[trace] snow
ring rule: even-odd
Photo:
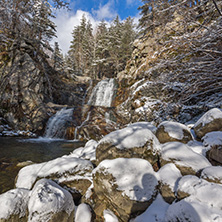
[[[171,137],[176,139],[181,140],[184,138],[184,132],[182,131],[188,131],[189,133],[190,129],[188,127],[183,124],[176,122],[169,121],[165,121],[161,123],[158,127],[158,128],[162,126],[164,127],[164,131]]]
[[[89,206],[90,205],[88,205],[84,203],[83,203],[79,205],[76,210],[75,217],[75,222],[91,222],[91,219],[92,215],[91,210]]]
[[[208,133],[202,138],[203,141],[203,145],[209,147],[209,148],[215,146],[222,146],[222,131],[215,131]]]
[[[83,175],[88,176],[86,172],[86,171],[90,171],[94,168],[93,167],[92,163],[89,161],[77,158],[70,155],[69,156],[65,155],[65,156],[52,160],[51,161],[38,164],[33,164],[29,166],[27,166],[23,168],[19,171],[17,180],[16,185],[17,188],[24,188],[31,189],[32,185],[36,181],[37,177],[41,178],[50,176],[51,175],[57,175],[61,176],[66,173],[73,174],[78,173],[78,175]]]
[[[139,128],[143,128],[148,129],[154,134],[155,134],[157,129],[156,126],[155,127],[152,123],[148,122],[136,122],[131,124],[130,125],[129,123],[128,128],[129,126],[135,128],[135,129]]]
[[[194,127],[195,129],[198,125],[202,124],[202,126],[204,126],[209,123],[215,119],[222,119],[222,114],[221,110],[217,108],[214,108],[212,109],[207,112],[195,123]]]
[[[119,149],[128,149],[137,147],[142,147],[149,141],[153,141],[153,151],[156,152],[160,150],[160,145],[158,140],[154,134],[153,134],[149,128],[151,126],[144,127],[146,125],[137,123],[138,124],[133,124],[123,129],[112,132],[104,137],[99,141],[99,144],[104,143],[111,143]]]
[[[217,222],[222,221],[222,186],[214,183],[210,183],[206,181],[195,176],[188,175],[181,178],[178,185],[178,190],[182,191],[189,194],[190,196],[180,201],[169,206],[168,210],[166,214],[166,221],[175,222],[179,221],[200,222],[206,222],[213,221]]]
[[[165,216],[165,214],[169,206],[169,204],[165,202],[160,194],[159,193],[157,197],[155,200],[148,208],[145,212],[138,216],[134,219],[130,220],[130,222],[164,222]]]
[[[2,219],[6,219],[6,220],[10,218],[10,216],[15,215],[19,215],[20,218],[25,216],[26,214],[27,207],[29,198],[29,195],[30,191],[25,189],[13,189],[0,195],[0,220]]]
[[[135,104],[136,103],[140,104],[140,101],[144,101],[144,105],[136,109],[135,108],[135,112],[140,114],[147,113],[148,111],[152,112],[152,108],[156,106],[157,105],[161,104],[161,101],[160,100],[152,99],[148,97],[142,97],[142,98],[135,100]]]
[[[165,184],[169,185],[172,191],[175,191],[177,184],[178,179],[182,177],[182,176],[179,169],[172,163],[169,163],[160,168],[160,169],[157,173],[158,180]]]
[[[194,170],[197,171],[206,167],[211,166],[210,162],[203,156],[199,154],[194,152],[190,147],[182,143],[178,142],[169,142],[162,145],[162,150],[161,154],[162,158],[163,159],[167,161],[173,161],[177,165],[186,167],[190,167]]]
[[[222,217],[221,210],[210,207],[196,200],[193,200],[189,198],[180,201],[169,206],[168,210],[165,217],[165,221],[168,222],[179,222],[177,221],[186,222],[220,222],[222,221]]]
[[[116,216],[112,211],[108,210],[104,210],[103,213],[103,217],[104,215],[105,222],[118,222],[118,220]]]
[[[203,147],[203,143],[193,140],[195,141],[189,141],[187,144],[193,151],[201,155],[206,156],[206,152],[210,149],[208,147],[207,149],[204,145]]]
[[[72,196],[69,192],[61,187],[57,184],[51,180],[45,179],[40,179],[35,185],[31,193],[30,198],[28,204],[29,216],[28,221],[30,222],[45,221],[45,222],[50,220],[52,215],[53,214],[61,212],[65,212],[69,215],[74,211],[74,207],[75,207]]]
[[[222,209],[222,185],[208,182],[207,181],[203,179],[199,179],[198,177],[192,176],[188,175],[190,176],[184,176],[179,182],[178,186],[178,190],[182,191],[191,195],[189,199],[197,200],[209,206],[210,207],[214,207],[220,209]]]
[[[79,148],[73,151],[71,155],[74,157],[75,157],[88,160],[92,161],[96,160],[96,148],[98,144],[95,140],[89,140],[85,145],[85,147],[83,148]]]
[[[98,166],[93,172],[94,175],[97,172],[102,172],[105,174],[110,174],[116,179],[113,185],[117,185],[118,190],[122,191],[122,194],[128,196],[130,200],[141,201],[146,201],[150,200],[155,193],[158,182],[156,176],[156,174],[153,169],[151,164],[147,161],[143,159],[135,158],[119,158],[111,160],[105,160],[101,162]]]
[[[212,166],[210,167],[206,167],[201,173],[201,178],[205,179],[216,180],[221,183],[222,183],[222,166]]]

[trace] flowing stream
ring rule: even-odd
[[[107,107],[111,107],[114,93],[114,85],[115,87],[114,79],[107,79],[100,81],[94,88],[91,95],[90,96],[88,103],[88,105],[99,106]]]
[[[60,110],[54,115],[49,119],[47,124],[46,129],[44,136],[46,138],[59,138],[63,139],[65,136],[66,132],[67,124],[72,121],[73,109],[74,108],[68,109],[64,108]]]

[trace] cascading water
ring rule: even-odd
[[[88,102],[88,105],[99,106],[107,107],[111,107],[112,101],[113,100],[114,88],[115,84],[114,83],[114,79],[107,79],[100,81],[94,88]]]
[[[60,110],[54,115],[49,119],[47,124],[44,136],[46,138],[64,138],[66,133],[67,123],[71,122],[72,120],[73,112],[73,108],[69,109],[64,108]]]

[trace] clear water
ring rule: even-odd
[[[24,139],[18,138],[0,137],[0,194],[14,187],[14,181],[17,174],[20,168],[16,166],[19,162],[30,161],[37,163],[48,161],[61,156],[68,154],[78,147],[84,146],[84,143],[79,141],[55,140],[42,138],[36,139]]]

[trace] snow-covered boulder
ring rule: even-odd
[[[163,222],[165,218],[165,214],[169,206],[169,204],[165,202],[161,195],[159,193],[157,197],[153,202],[147,209],[145,212],[138,216],[134,219],[130,220],[130,222]]]
[[[200,138],[200,139],[206,134],[213,131],[222,131],[222,112],[221,110],[217,108],[213,108],[204,114],[195,124],[193,128],[194,128],[194,131],[198,138]]]
[[[218,163],[222,164],[222,131],[215,131],[208,133],[202,138],[204,146],[206,146],[209,151],[208,154],[209,159],[217,162]]]
[[[167,121],[163,121],[158,127],[156,133],[156,135],[160,142],[161,143],[171,142],[176,141],[184,143],[186,143],[191,140],[192,140],[192,136],[189,129],[186,125],[177,122]]]
[[[73,200],[72,195],[67,191],[51,180],[45,179],[40,179],[35,185],[31,193],[30,198],[28,204],[28,209],[29,213],[28,220],[30,222],[57,221],[62,222],[74,222],[74,210],[75,206]]]
[[[175,222],[179,221],[190,222],[197,222],[222,221],[222,186],[214,183],[210,183],[206,181],[195,176],[188,175],[181,178],[178,184],[178,190],[177,192],[179,199],[186,198],[169,206],[165,218],[166,222]]]
[[[205,204],[202,203],[197,200],[194,200],[190,198],[186,198],[186,199],[180,201],[172,204],[173,205],[170,205],[166,213],[164,222],[214,222],[218,222],[222,221],[222,213],[221,209],[210,207],[209,205]]]
[[[222,166],[212,166],[210,167],[206,167],[201,173],[201,178],[202,178],[210,182],[218,183],[222,184]]]
[[[34,164],[25,167],[20,170],[17,177],[16,186],[18,188],[24,188],[31,189],[36,180],[40,178],[49,178],[55,180],[60,184],[65,185],[71,188],[75,188],[77,190],[81,193],[84,193],[91,184],[91,173],[93,169],[93,165],[90,161],[74,157],[71,155],[67,155],[69,156],[64,156],[50,161],[38,164]]]
[[[188,146],[182,143],[178,142],[170,142],[162,145],[161,158],[161,165],[165,165],[166,163],[173,162],[181,172],[182,174],[183,175],[194,174],[198,171],[206,167],[211,166],[210,162],[202,155],[199,154],[195,152]]]
[[[76,149],[72,152],[72,156],[75,157],[83,159],[90,160],[92,162],[94,162],[96,159],[96,148],[98,144],[95,140],[89,140],[85,145],[85,147],[81,147],[77,149]]]
[[[75,222],[91,222],[92,220],[91,221],[92,217],[92,214],[90,206],[84,203],[83,203],[79,205],[76,210],[75,215]]]
[[[12,189],[14,190],[9,190],[9,191],[0,195],[0,221],[3,222],[9,221],[18,222],[26,222],[27,220],[27,212],[29,196],[30,191],[26,189]]]
[[[108,210],[104,210],[103,212],[103,216],[105,221],[103,222],[119,222],[118,218],[116,216],[112,211]]]
[[[142,213],[152,202],[157,194],[157,188],[158,182],[154,171],[150,163],[144,159],[134,158],[118,158],[113,160],[105,160],[101,162],[98,166],[93,172],[93,178],[94,190],[99,199],[104,200],[101,202],[105,203],[106,207],[105,209],[109,209],[113,211],[119,217],[120,221],[128,221],[129,218],[136,213]]]
[[[162,196],[166,202],[171,203],[176,199],[175,194],[174,194],[176,190],[178,180],[182,177],[181,173],[177,167],[172,163],[169,163],[160,168],[160,169],[157,173],[158,180],[160,181],[160,185],[159,189]]]
[[[115,131],[107,135],[99,141],[99,143],[96,149],[96,156],[97,164],[106,159],[113,159],[121,157],[126,158],[140,158],[148,160],[152,165],[159,159],[157,155],[160,150],[160,145],[155,135],[151,132],[150,127],[150,123],[145,124],[143,123],[136,123],[138,124],[133,124],[123,129]]]

